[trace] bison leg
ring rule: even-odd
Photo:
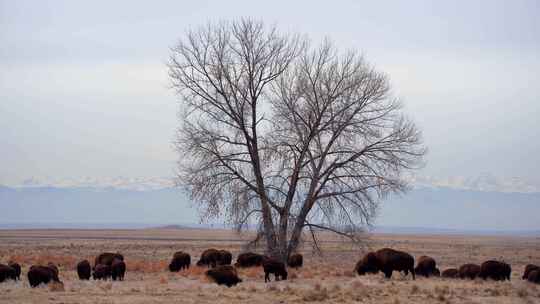
[[[270,281],[269,273],[267,272],[265,272],[265,283],[269,281]]]
[[[384,273],[386,278],[389,279],[391,278],[392,274],[392,270],[385,270],[383,271]]]

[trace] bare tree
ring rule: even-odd
[[[373,69],[355,52],[341,54],[327,40],[314,49],[299,35],[285,35],[254,20],[244,19],[236,22],[212,24],[191,31],[173,48],[169,63],[169,75],[181,101],[180,125],[175,145],[180,157],[178,164],[178,183],[187,188],[193,200],[199,202],[206,217],[225,215],[240,229],[251,223],[259,224],[259,237],[264,240],[268,254],[284,259],[297,248],[305,227],[314,240],[317,231],[329,231],[354,239],[358,231],[370,223],[376,213],[379,202],[388,193],[405,191],[407,186],[402,172],[420,165],[425,152],[419,130],[401,112],[401,103],[391,95],[387,77]]]

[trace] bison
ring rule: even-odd
[[[262,263],[265,275],[265,282],[271,281],[270,280],[270,274],[274,274],[275,280],[277,281],[282,280],[286,280],[288,275],[287,270],[286,272],[285,264],[279,261],[272,259],[264,259]]]
[[[357,263],[355,267],[355,272],[356,272],[360,275],[365,275],[363,274],[370,273],[375,274],[379,272],[379,270],[377,266],[377,257],[375,253],[373,252],[369,252],[360,260]]]
[[[534,269],[536,270],[532,270],[528,275],[527,280],[530,282],[539,284],[540,282],[540,269]]]
[[[106,280],[111,277],[112,273],[111,272],[111,266],[104,264],[98,264],[94,266],[93,277],[94,280]]]
[[[180,251],[174,253],[173,257],[169,265],[169,270],[172,272],[177,272],[183,269],[187,269],[190,267],[191,259],[190,255],[187,253]]]
[[[219,250],[220,255],[219,264],[220,265],[230,265],[232,261],[232,255],[229,251],[223,250]]]
[[[111,266],[113,261],[115,258],[123,261],[124,260],[124,256],[122,254],[118,253],[105,252],[98,255],[95,259],[95,261],[94,266],[99,265],[99,264]]]
[[[303,266],[303,257],[301,254],[297,253],[289,256],[287,263],[289,267],[294,268],[299,268]]]
[[[228,288],[239,283],[243,281],[238,277],[236,269],[230,265],[221,265],[214,268],[210,269],[206,271],[206,275],[212,280],[219,285],[226,285]]]
[[[247,252],[239,255],[238,254],[237,261],[235,264],[236,267],[248,267],[261,266],[263,262],[264,257],[262,255],[255,253],[251,252]]]
[[[534,270],[540,270],[540,266],[539,266],[532,264],[527,264],[524,270],[524,275],[523,273],[522,279],[524,280],[528,279],[529,273]]]
[[[423,277],[428,277],[435,274],[437,268],[436,267],[436,262],[432,257],[426,256],[422,256],[418,258],[418,260],[417,265],[414,270],[416,275],[425,276]]]
[[[58,277],[59,273],[59,270],[57,266],[58,265],[53,264],[55,263],[50,262],[46,265],[50,268],[55,272]]]
[[[111,268],[111,272],[112,280],[116,281],[118,279],[119,281],[123,281],[126,270],[126,265],[124,261],[117,258],[115,258],[112,263]]]
[[[89,261],[87,260],[83,260],[78,263],[76,267],[78,276],[80,280],[89,280],[91,276],[91,266]]]
[[[465,264],[459,267],[458,274],[461,279],[463,279],[468,278],[472,280],[476,278],[480,272],[481,268],[480,265],[468,263],[470,264]]]
[[[7,265],[1,264],[0,265],[0,283],[5,281],[6,280],[17,280],[16,270],[12,267]]]
[[[481,264],[480,269],[478,276],[484,280],[488,278],[498,281],[510,280],[511,268],[509,264],[503,262],[492,260],[488,260]]]
[[[61,283],[58,277],[58,272],[52,268],[48,266],[43,266],[39,265],[39,266],[33,265],[35,266],[31,266],[27,274],[29,283],[31,287],[36,287],[42,283],[47,284],[50,282],[56,282]]]
[[[355,267],[357,272],[361,275],[367,273],[376,273],[381,270],[384,273],[386,278],[391,278],[393,271],[403,271],[407,276],[410,271],[414,280],[415,279],[414,266],[414,258],[408,253],[387,248],[383,248],[372,254],[368,253]]]
[[[442,272],[442,277],[447,278],[458,278],[459,274],[459,273],[458,269],[454,268],[450,268],[445,270]]]
[[[197,261],[197,266],[202,266],[206,265],[209,267],[215,267],[220,263],[221,259],[221,255],[220,251],[212,248],[206,250],[202,253],[200,258],[198,262]]]
[[[8,266],[13,268],[15,270],[16,280],[20,280],[21,271],[21,267],[18,263],[10,261],[9,263],[8,261]]]

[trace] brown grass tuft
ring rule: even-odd
[[[78,261],[79,261],[76,257],[67,255],[61,255],[44,254],[40,255],[11,255],[8,260],[18,263],[22,265],[47,265],[50,261],[56,265],[61,269],[74,269]]]
[[[65,291],[64,286],[64,284],[60,282],[53,282],[48,284],[49,290],[52,292],[61,292]]]
[[[343,270],[343,275],[347,277],[354,277],[355,275],[356,274],[352,271],[348,270],[344,271]]]
[[[324,301],[328,299],[329,297],[328,292],[326,288],[324,288],[317,290],[316,288],[312,290],[308,290],[304,295],[302,299],[307,302],[320,301]]]
[[[155,261],[141,260],[136,260],[130,259],[126,262],[127,270],[128,271],[137,271],[145,273],[154,273],[166,271],[168,263],[166,260]]]
[[[525,288],[521,288],[519,289],[518,289],[517,293],[518,297],[523,298],[527,297],[528,296],[528,292]]]
[[[108,283],[101,284],[100,283],[99,288],[103,290],[104,291],[110,291],[112,288],[112,283],[110,282],[106,282]]]

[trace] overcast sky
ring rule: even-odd
[[[182,37],[187,29],[207,22],[240,17],[253,17],[278,26],[282,31],[305,33],[315,42],[328,36],[342,49],[356,49],[362,51],[367,60],[389,75],[396,94],[404,100],[407,112],[423,131],[428,148],[427,165],[420,174],[442,177],[491,174],[504,177],[519,177],[540,184],[540,1],[290,1],[106,1],[0,1],[0,184],[13,184],[30,177],[55,177],[172,176],[176,156],[171,147],[176,121],[177,106],[173,92],[169,90],[165,64],[171,47]]]

